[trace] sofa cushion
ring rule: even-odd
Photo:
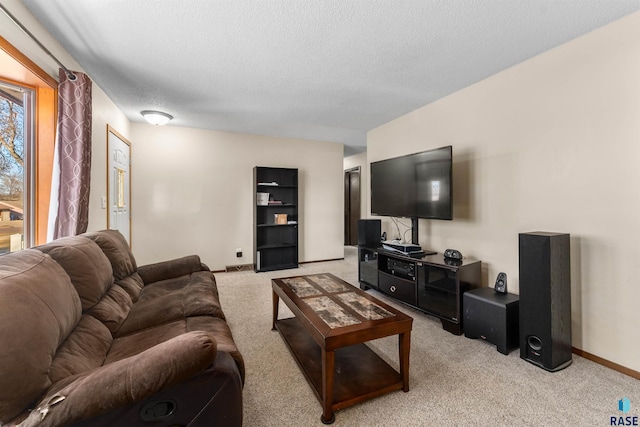
[[[190,317],[186,319],[186,331],[203,331],[208,332],[215,337],[217,344],[217,351],[229,353],[233,358],[238,366],[243,384],[245,379],[245,367],[243,358],[233,338],[231,331],[227,322],[222,319],[208,316],[199,316],[195,317]]]
[[[145,286],[142,290],[138,300],[133,306],[126,319],[117,332],[117,336],[123,336],[149,327],[183,319],[187,317],[208,315],[225,319],[220,303],[214,277],[209,271],[201,271],[167,280],[152,283]]]
[[[27,249],[19,252],[3,255],[0,266],[0,424],[7,422],[22,412],[32,401],[40,396],[51,385],[49,370],[56,350],[67,337],[81,318],[81,304],[80,299],[68,276],[60,265],[55,262],[48,256],[37,250]]]
[[[112,343],[112,336],[110,332],[104,324],[90,315],[83,315],[77,326],[62,344],[58,350],[53,360],[50,371],[50,379],[53,384],[67,377],[91,370],[102,365],[106,357],[108,351]]]
[[[133,305],[130,295],[121,287],[114,284],[109,289],[100,302],[86,312],[102,322],[108,328],[111,333],[115,333],[120,328],[122,324],[127,318]]]
[[[113,275],[116,281],[123,279],[131,275],[137,271],[137,265],[135,259],[125,238],[119,231],[115,230],[101,230],[103,231],[89,232],[81,235],[92,240],[100,247],[111,263],[113,271]]]
[[[137,272],[125,278],[120,280],[116,280],[116,284],[122,287],[129,295],[134,303],[138,300],[139,295],[144,285],[143,280]]]
[[[133,356],[157,345],[187,332],[186,323],[184,320],[180,320],[141,330],[135,333],[122,337],[115,338],[104,362],[105,365]]]
[[[245,374],[243,358],[234,341],[228,324],[222,319],[209,316],[198,316],[179,320],[139,331],[135,333],[121,337],[115,338],[106,359],[105,364],[112,363],[125,358],[133,356],[163,342],[185,333],[197,331],[207,332],[216,339],[217,351],[229,353],[234,359],[239,369],[243,383]]]
[[[211,315],[225,319],[219,300],[219,296],[216,283],[213,274],[206,272],[198,272],[191,274],[188,289],[185,290],[185,316]]]
[[[52,242],[35,248],[50,255],[53,259],[61,265],[69,276],[79,295],[82,302],[82,307],[85,311],[96,305],[102,298],[113,283],[113,275],[110,262],[98,245],[89,239],[81,236],[73,236],[59,239]]]

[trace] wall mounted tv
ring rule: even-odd
[[[371,198],[371,209],[372,215],[450,220],[452,219],[452,145],[440,148],[394,158],[373,162],[370,166]]]

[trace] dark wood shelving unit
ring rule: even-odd
[[[254,268],[256,272],[271,271],[298,267],[298,169],[255,166],[253,172],[254,184],[254,212],[253,216],[254,230]],[[287,217],[283,223],[279,223],[276,218],[277,214]],[[260,194],[269,194],[265,197],[259,197]]]

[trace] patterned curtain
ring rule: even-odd
[[[70,80],[64,70],[60,69],[60,82],[58,88],[58,128],[54,164],[49,223],[49,240],[80,234],[87,231],[89,202],[91,162],[92,83],[86,74],[75,72],[76,80]]]

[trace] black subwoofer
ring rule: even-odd
[[[495,345],[498,351],[504,354],[508,354],[510,350],[519,347],[519,297],[513,294],[496,292],[493,288],[479,288],[468,291],[463,294],[464,328],[464,335],[469,338],[480,338]]]
[[[376,248],[380,246],[381,238],[381,220],[375,219],[358,219],[358,245],[371,248]]]
[[[541,232],[519,233],[519,273],[520,357],[548,371],[556,371],[564,368],[572,362],[571,328],[571,289],[570,266],[570,234]]]

